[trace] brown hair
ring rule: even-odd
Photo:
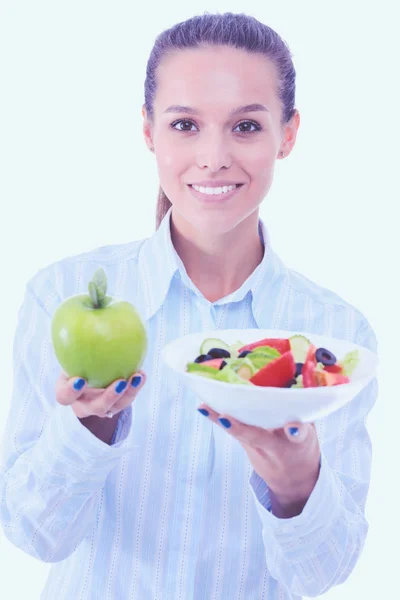
[[[262,54],[273,62],[276,66],[278,74],[278,96],[283,104],[282,124],[288,123],[294,114],[296,72],[292,60],[290,51],[284,40],[270,27],[254,18],[243,13],[235,14],[230,12],[213,14],[205,13],[183,21],[164,31],[157,37],[147,64],[145,84],[145,103],[147,114],[152,122],[154,115],[154,98],[157,86],[156,77],[158,67],[163,57],[180,49],[191,48],[206,48],[212,46],[224,45],[243,49],[252,53]],[[160,186],[156,212],[156,230],[172,204]]]
[[[172,205],[169,199],[163,190],[160,185],[159,189],[156,212],[156,229],[158,229],[163,219]]]

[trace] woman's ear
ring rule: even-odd
[[[147,113],[145,105],[143,105],[142,110],[142,115],[144,120],[143,125],[143,132],[145,140],[146,143],[150,151],[151,150],[152,150],[154,146],[152,139],[152,131],[151,124],[147,116]]]
[[[300,123],[300,112],[296,109],[294,114],[291,120],[284,127],[283,137],[281,145],[281,150],[285,151],[285,156],[288,156],[292,150],[295,144]]]

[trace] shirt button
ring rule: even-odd
[[[199,301],[199,309],[202,315],[205,320],[209,325],[210,328],[215,328],[215,319],[212,308],[213,308],[208,301],[201,299]]]

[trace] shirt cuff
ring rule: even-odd
[[[250,486],[255,500],[256,506],[264,528],[274,535],[279,543],[293,542],[293,537],[306,538],[320,530],[330,526],[337,517],[341,506],[339,490],[335,474],[328,463],[323,453],[321,453],[319,474],[318,479],[302,511],[299,515],[289,518],[280,518],[272,514],[270,498],[267,484],[254,470],[249,479]]]
[[[123,411],[118,421],[119,425],[114,445],[109,445],[99,439],[86,428],[75,414],[71,406],[57,405],[45,424],[42,434],[31,450],[30,459],[31,465],[40,481],[45,485],[64,487],[69,493],[82,493],[96,489],[102,486],[111,470],[119,463],[121,457],[135,449],[129,434],[132,418],[131,411]]]
[[[117,423],[113,436],[110,443],[111,446],[117,447],[121,446],[122,442],[126,439],[130,431],[132,422],[132,406],[130,405],[121,411]]]

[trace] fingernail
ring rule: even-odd
[[[218,418],[219,422],[226,428],[230,428],[231,427],[231,423],[228,419],[224,418]]]
[[[131,385],[135,388],[139,386],[141,382],[141,376],[134,376],[132,380]]]
[[[291,427],[287,430],[289,431],[290,435],[295,436],[297,436],[299,433],[299,429],[296,427]]]
[[[85,380],[82,378],[80,378],[76,380],[73,385],[74,385],[74,389],[78,391],[82,389],[85,384]]]
[[[127,382],[125,381],[121,381],[116,385],[115,390],[117,393],[121,393],[126,387],[127,386]]]
[[[203,415],[207,417],[209,416],[209,413],[206,409],[200,408],[196,410],[198,410],[198,412],[199,412]]]

